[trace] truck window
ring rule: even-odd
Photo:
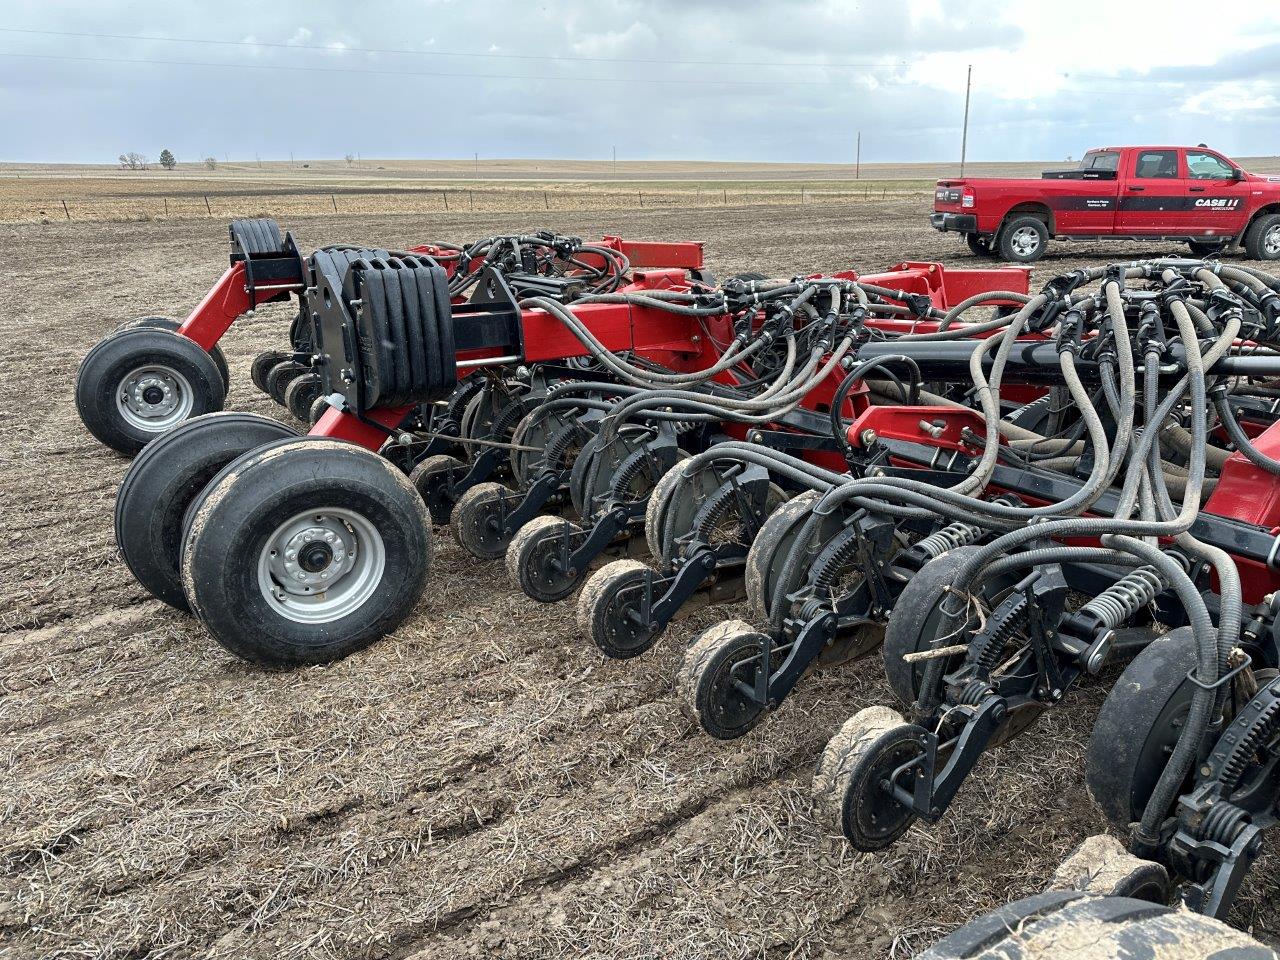
[[[1135,178],[1178,178],[1178,159],[1176,150],[1149,150],[1141,152],[1138,156],[1135,168]]]
[[[1233,178],[1233,167],[1216,155],[1196,150],[1188,150],[1186,154],[1189,173],[1189,177],[1193,179],[1226,180]]]
[[[1115,172],[1118,168],[1120,153],[1113,151],[1090,151],[1082,158],[1078,170],[1092,170],[1110,172]]]

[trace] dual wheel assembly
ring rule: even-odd
[[[126,563],[142,585],[157,598],[200,619],[219,642],[237,656],[260,665],[280,667],[327,662],[349,654],[388,634],[409,614],[422,592],[431,562],[431,527],[426,508],[405,476],[383,458],[347,442],[299,435],[279,422],[251,414],[221,413],[194,418],[147,446],[131,466],[118,495],[115,518],[117,540]]]

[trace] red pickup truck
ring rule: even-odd
[[[1076,170],[1045,172],[1040,179],[969,178],[937,181],[932,224],[937,230],[962,233],[972,251],[1024,264],[1043,256],[1050,238],[1077,240],[1118,239],[1185,241],[1198,257],[1241,243],[1250,259],[1280,260],[1280,178],[1248,174],[1230,159],[1206,147],[1106,147],[1087,152]]]

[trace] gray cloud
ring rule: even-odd
[[[388,0],[371,9],[340,0],[266,4],[241,0],[191,6],[148,0],[53,0],[10,14],[0,27],[96,34],[142,34],[288,45],[256,46],[0,33],[0,52],[28,56],[0,56],[0,160],[108,161],[123,150],[173,150],[180,157],[334,157],[350,151],[373,157],[517,156],[606,158],[614,144],[622,157],[842,162],[851,160],[855,132],[863,130],[863,160],[937,160],[958,155],[965,63],[976,64],[969,151],[973,159],[1058,159],[1106,142],[1203,140],[1239,154],[1273,153],[1280,41],[1242,50],[1241,38],[1224,37],[1214,63],[1135,70],[1105,68],[1134,60],[1131,34],[1099,34],[1096,47],[1052,49],[1057,16],[1032,3],[1000,14],[985,0],[897,3],[754,0],[610,0],[570,5],[448,0]],[[1223,110],[1201,110],[1194,99],[1214,83],[1250,83],[1254,95]],[[554,60],[405,55],[400,50],[588,59]]]

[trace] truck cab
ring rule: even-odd
[[[1105,147],[1088,151],[1074,170],[1044,172],[1040,179],[970,178],[938,181],[931,224],[940,231],[962,233],[973,252],[1017,262],[1032,262],[1044,255],[1050,239],[1073,240],[1129,239],[1186,242],[1195,256],[1213,255],[1239,243],[1253,260],[1280,260],[1280,178],[1249,174],[1228,157],[1206,146]]]

